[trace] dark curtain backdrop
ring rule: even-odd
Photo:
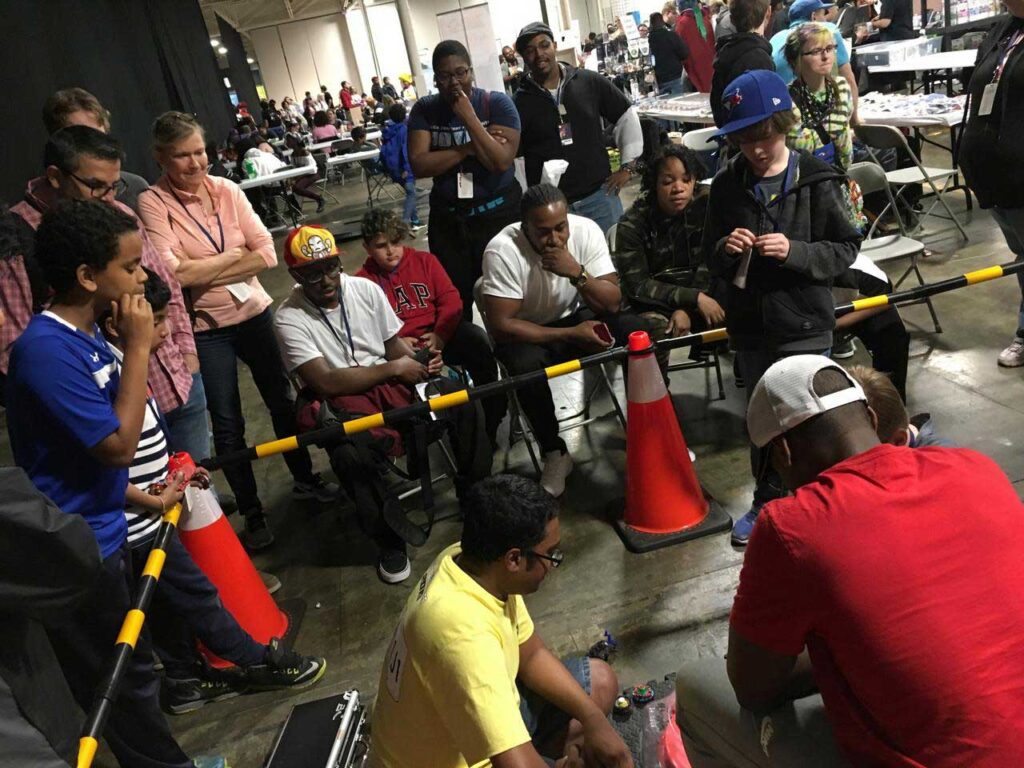
[[[263,118],[256,86],[251,67],[247,62],[247,57],[242,39],[238,32],[226,21],[218,15],[217,19],[220,32],[220,40],[228,49],[229,70],[225,73],[229,78],[233,88],[237,93],[240,102],[245,103],[259,126]]]
[[[40,175],[46,134],[40,115],[47,96],[59,89],[78,85],[95,94],[111,114],[112,132],[123,144],[128,157],[124,167],[153,181],[158,170],[151,156],[149,130],[153,119],[165,110],[178,109],[196,114],[213,139],[226,136],[233,122],[233,112],[221,79],[198,3],[193,0],[61,0],[0,0],[0,45],[6,64],[0,68],[0,90],[18,110],[8,116],[3,133],[4,161],[0,167],[0,199],[14,203],[22,197],[27,179]]]

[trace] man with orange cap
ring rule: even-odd
[[[459,388],[451,380],[440,378],[442,363],[440,353],[418,353],[399,335],[402,325],[379,285],[364,278],[347,275],[342,270],[335,238],[327,229],[305,225],[289,232],[284,248],[284,260],[298,284],[278,308],[274,323],[286,369],[300,379],[307,405],[300,409],[300,427],[326,426],[332,420],[382,413],[415,403],[416,385],[427,382],[427,390],[440,394]],[[411,572],[405,544],[421,545],[426,537],[422,529],[407,520],[399,502],[383,481],[388,455],[399,456],[410,443],[411,431],[383,427],[351,436],[342,435],[325,446],[330,452],[332,465],[356,508],[362,528],[379,544],[378,576],[387,583],[401,583]],[[492,454],[485,434],[483,415],[477,402],[445,410],[438,418],[451,422],[449,431],[457,465],[455,485],[459,497],[474,482],[490,474]],[[422,446],[415,440],[416,454]]]

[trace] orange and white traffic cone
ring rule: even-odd
[[[640,331],[631,333],[628,344],[627,475],[624,519],[616,522],[616,527],[628,550],[635,552],[644,552],[730,529],[731,521],[727,513],[704,492],[699,483],[669,395],[654,354],[654,348],[647,333]]]
[[[271,596],[220,507],[212,491],[188,487],[186,491],[184,510],[178,526],[181,541],[199,567],[217,588],[224,606],[257,642],[267,644],[274,637],[284,639],[289,631],[291,622]],[[202,652],[212,666],[222,668],[232,665],[201,646]]]

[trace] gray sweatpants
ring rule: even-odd
[[[728,678],[724,659],[706,659],[685,666],[678,673],[676,682],[677,700],[677,721],[681,730],[686,751],[693,768],[846,768],[849,764],[836,747],[820,694],[791,702],[761,716],[740,707]]]

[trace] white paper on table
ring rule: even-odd
[[[240,283],[229,284],[225,286],[228,291],[235,299],[238,303],[243,304],[252,296],[252,289],[247,283],[239,282]]]
[[[553,159],[545,162],[542,168],[541,183],[547,183],[557,187],[562,176],[568,168],[568,162],[560,159]]]

